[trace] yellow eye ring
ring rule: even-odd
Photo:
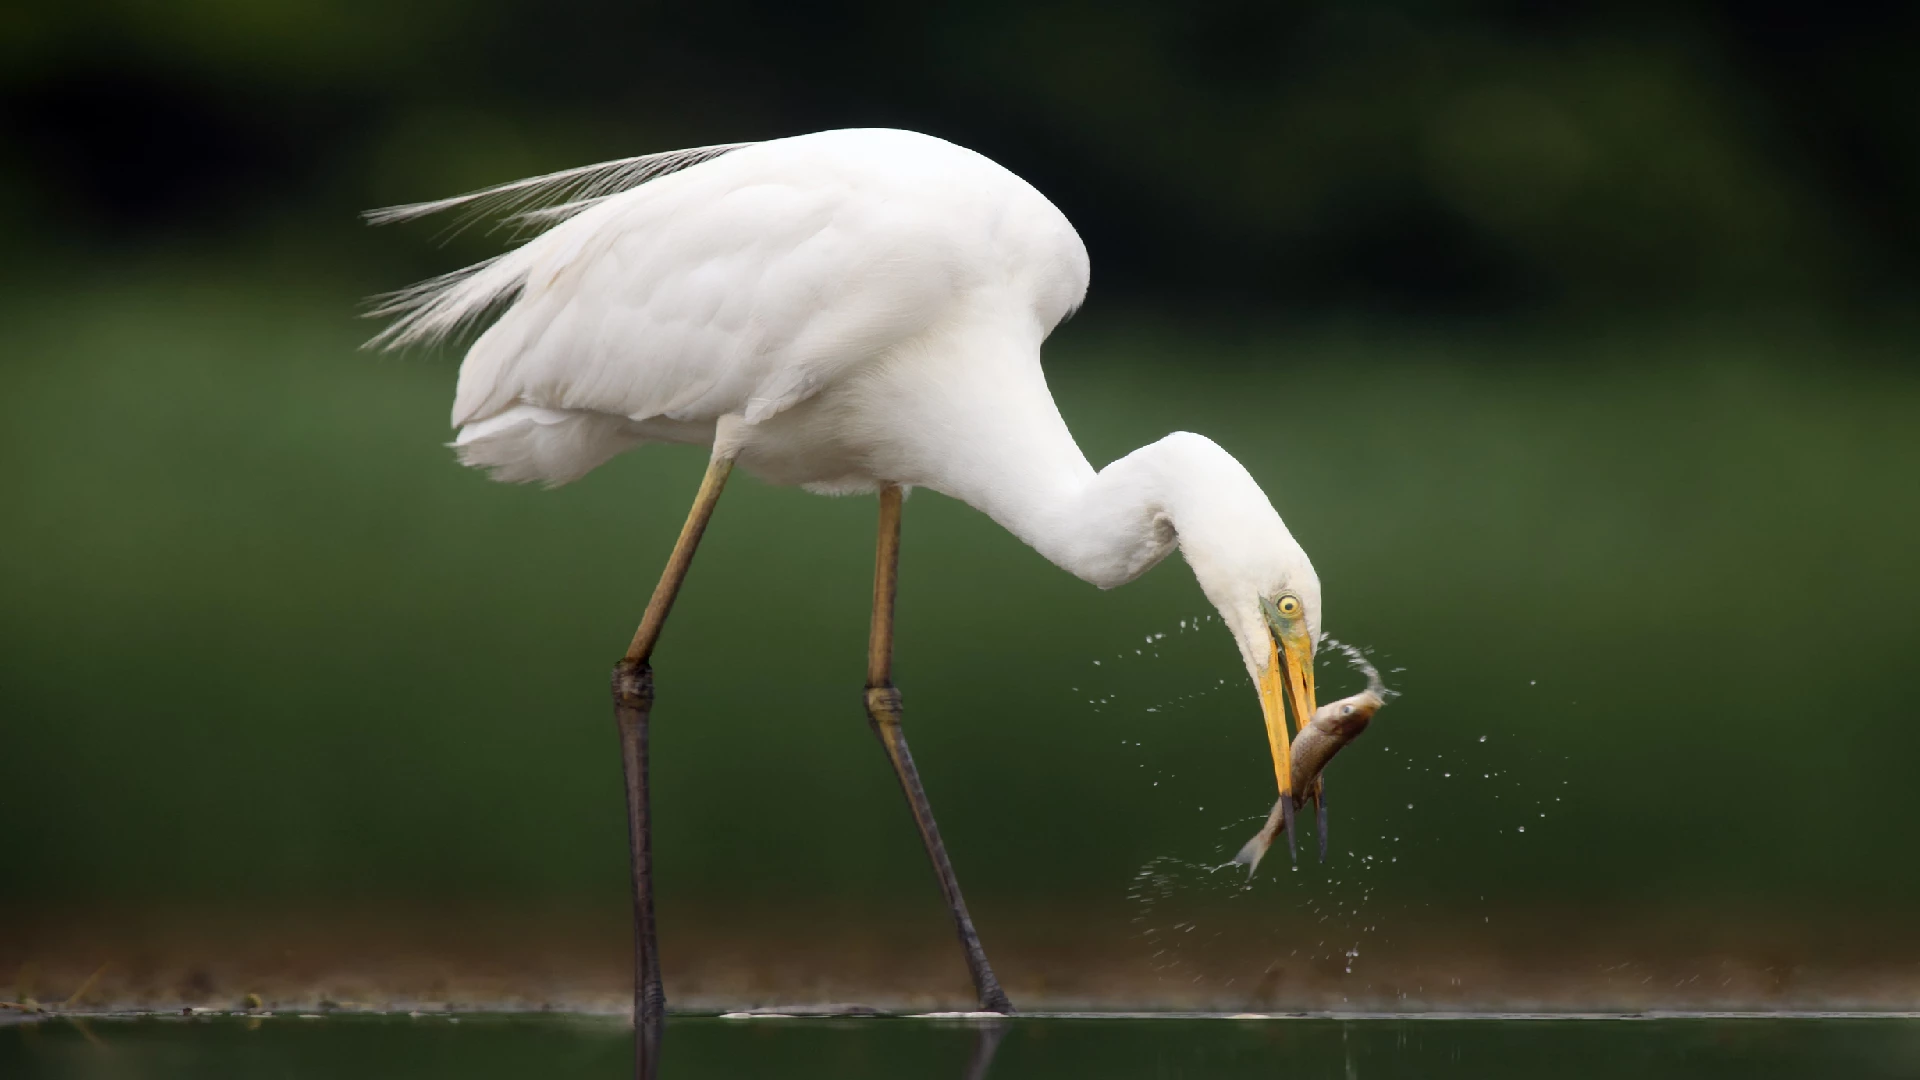
[[[1298,599],[1291,594],[1283,594],[1277,601],[1277,609],[1281,614],[1290,618],[1298,616],[1301,611],[1301,605]]]

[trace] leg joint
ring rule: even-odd
[[[902,698],[899,690],[891,685],[868,687],[865,692],[866,711],[875,724],[887,723],[898,725],[903,714]]]
[[[622,659],[613,670],[611,684],[612,694],[616,705],[632,709],[649,710],[654,700],[653,677],[650,664],[644,660]]]

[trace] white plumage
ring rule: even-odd
[[[1059,566],[1103,588],[1131,581],[1178,545],[1234,635],[1251,676],[1273,675],[1276,644],[1260,600],[1294,594],[1311,643],[1322,628],[1319,582],[1309,561],[1247,470],[1206,437],[1178,432],[1096,471],[1074,443],[1049,393],[1040,364],[1041,341],[1086,295],[1088,254],[1068,220],[1030,184],[980,155],[929,136],[891,130],[848,130],[630,159],[373,215],[387,221],[464,208],[545,231],[495,259],[390,296],[377,313],[398,317],[377,342],[391,346],[436,340],[501,310],[465,355],[453,412],[459,458],[506,481],[570,482],[621,451],[652,441],[708,445],[766,480],[831,493],[869,492],[885,482],[932,488],[983,511]]]

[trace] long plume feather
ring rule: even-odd
[[[370,225],[381,225],[404,222],[456,209],[463,211],[459,220],[463,225],[490,218],[502,221],[537,220],[550,225],[607,196],[631,189],[651,179],[676,172],[752,144],[729,143],[643,155],[557,171],[448,198],[370,210],[363,215]]]
[[[372,226],[400,223],[450,211],[459,211],[447,235],[451,236],[480,221],[491,221],[522,239],[566,220],[616,194],[633,189],[653,179],[700,164],[752,144],[743,142],[705,146],[627,158],[554,172],[448,198],[370,210],[362,215]],[[366,316],[395,320],[366,344],[371,348],[394,348],[440,340],[460,332],[518,292],[525,279],[526,266],[511,252],[371,299]]]

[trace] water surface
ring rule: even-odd
[[[1118,1078],[1359,1077],[1540,1077],[1908,1077],[1920,1075],[1920,1020],[1864,1018],[1616,1019],[1021,1019],[1000,1023],[895,1019],[754,1019],[676,1018],[669,1023],[663,1075],[668,1080],[713,1077],[991,1077],[998,1080],[1095,1076]],[[265,1019],[153,1019],[50,1023],[0,1030],[0,1075],[17,1078],[102,1076],[340,1078],[623,1077],[629,1068],[629,1031],[614,1021],[557,1018],[337,1017],[307,1019],[283,1015]]]

